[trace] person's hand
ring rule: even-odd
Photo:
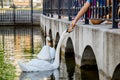
[[[70,26],[67,30],[68,34],[69,33],[73,31],[73,28]]]
[[[70,33],[70,31],[71,33],[74,28],[76,24],[76,22],[77,21],[73,20],[69,28],[68,29],[69,34]]]

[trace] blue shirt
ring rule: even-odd
[[[106,4],[106,0],[88,0],[86,1],[92,4],[101,6],[105,6]],[[95,4],[95,3],[96,3],[97,4]]]

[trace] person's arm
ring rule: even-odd
[[[82,8],[80,10],[75,18],[72,22],[68,30],[68,32],[71,32],[72,30],[75,26],[80,17],[82,17],[88,9],[90,7],[90,3],[88,2],[86,2]]]

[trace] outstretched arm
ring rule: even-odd
[[[75,18],[72,22],[68,30],[68,32],[71,32],[72,30],[75,26],[80,17],[82,17],[88,9],[90,7],[90,3],[88,2],[86,2],[82,8],[80,10]]]

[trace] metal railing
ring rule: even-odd
[[[16,3],[11,0],[6,1],[2,0],[0,2],[0,25],[7,25],[22,24],[30,24],[30,26],[32,22],[33,24],[33,4],[32,0],[29,0],[30,4],[29,2],[29,5],[26,6],[22,5],[17,5],[17,3]],[[24,3],[23,1],[22,3]]]
[[[11,24],[9,25],[13,24],[17,24],[22,23],[22,24],[27,23],[31,23],[32,22],[32,18],[31,14],[32,16],[31,9],[31,8],[26,9],[14,8],[0,8],[0,25],[7,25]]]
[[[85,22],[85,24],[89,24],[89,20],[91,19],[98,20],[104,20],[102,21],[107,20],[112,21],[112,27],[114,28],[118,28],[118,24],[120,21],[120,0],[92,0],[92,3],[88,10],[84,15],[82,18],[84,18]],[[43,0],[43,14],[49,16],[51,15],[52,18],[54,14],[55,16],[55,14],[58,15],[58,18],[61,18],[61,16],[67,16],[69,20],[73,20],[71,19],[74,18],[77,14],[78,12],[82,7],[86,1],[87,0]],[[103,3],[101,4],[98,2],[102,1]]]

